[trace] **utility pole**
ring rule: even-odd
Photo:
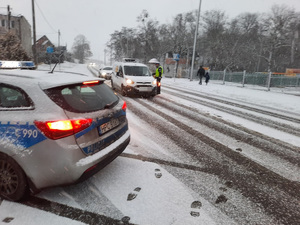
[[[33,54],[35,66],[37,67],[38,63],[37,58],[36,40],[36,28],[35,19],[35,15],[34,0],[32,0],[32,12],[33,28]]]
[[[195,51],[197,38],[198,30],[199,22],[201,7],[202,0],[200,0],[198,14],[196,27],[194,39],[193,52],[192,61],[191,70],[190,81],[194,80],[193,79],[194,62],[195,60]]]
[[[11,16],[10,5],[7,6],[8,16],[8,30],[12,29],[11,28]]]
[[[58,30],[58,49],[60,45],[60,30]]]

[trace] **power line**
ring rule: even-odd
[[[54,29],[48,21],[45,16],[38,4],[37,1],[38,0],[35,0],[35,4],[36,4],[42,16],[48,25],[53,31],[57,33],[57,30]]]

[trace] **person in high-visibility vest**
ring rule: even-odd
[[[155,77],[157,81],[157,94],[160,94],[161,83],[161,79],[163,74],[163,69],[159,62],[158,62],[154,65],[156,65],[156,68]]]

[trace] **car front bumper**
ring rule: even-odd
[[[156,91],[157,87],[155,86],[156,87],[150,86],[144,86],[146,87],[140,86],[126,86],[125,88],[125,92],[128,94],[146,95],[148,94],[149,95],[156,95]]]

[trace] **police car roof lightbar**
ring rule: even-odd
[[[36,69],[34,62],[30,61],[10,61],[0,60],[0,69]]]

